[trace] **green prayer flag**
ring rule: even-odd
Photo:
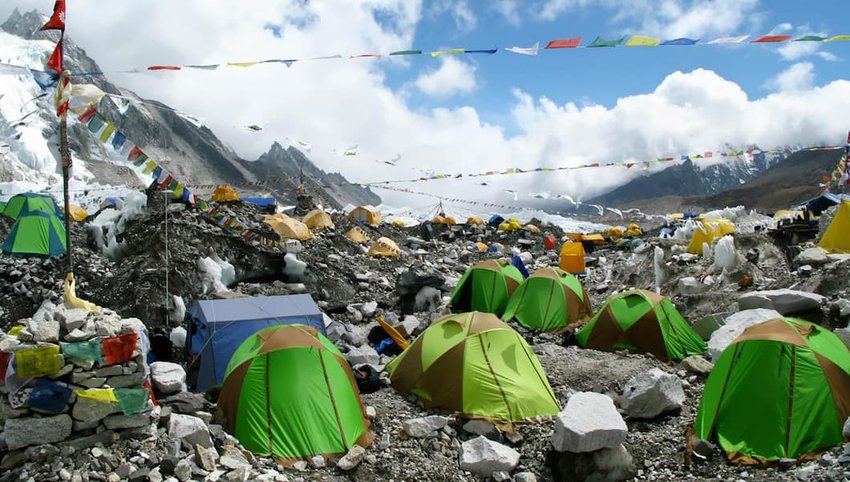
[[[124,415],[130,415],[142,412],[146,408],[150,393],[147,388],[115,388],[114,393],[118,401],[118,403]]]
[[[807,41],[811,41],[820,42],[826,40],[826,37],[819,36],[815,35],[807,35],[802,37],[801,37],[794,40],[796,42]]]
[[[146,154],[141,154],[140,156],[133,161],[133,165],[137,167],[139,167],[143,165],[149,158]]]
[[[618,46],[623,42],[624,38],[622,37],[618,39],[606,40],[600,37],[596,37],[596,38],[591,44],[586,47],[589,48],[612,47]]]
[[[389,54],[390,56],[399,55],[418,55],[422,54],[422,50],[401,50],[403,51],[399,51],[393,52]]]
[[[92,133],[96,133],[103,127],[105,123],[105,119],[99,114],[95,114],[95,116],[91,118],[87,125],[88,130]]]
[[[88,360],[102,362],[103,358],[102,343],[98,340],[94,340],[92,341],[88,341],[73,343],[60,343],[64,355],[82,360]]]

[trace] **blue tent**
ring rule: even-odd
[[[302,324],[315,327],[325,334],[322,312],[308,293],[299,295],[263,296],[217,300],[204,300],[195,302],[186,313],[190,334],[189,351],[191,355],[197,355],[200,360],[199,371],[196,389],[200,392],[223,382],[226,367],[232,355],[242,342],[255,333],[267,327],[280,324]]]
[[[501,216],[497,214],[493,214],[489,219],[487,223],[489,226],[494,227],[498,227],[501,223],[505,221],[505,219]]]
[[[263,208],[271,207],[276,205],[276,199],[273,197],[241,197],[241,201],[253,204]]]

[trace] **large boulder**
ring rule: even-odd
[[[89,398],[78,396],[76,402],[73,406],[72,415],[73,419],[84,424],[90,424],[101,420],[112,414],[117,413],[121,411],[120,407],[118,403],[110,402],[105,402]]]
[[[636,473],[632,457],[621,443],[614,447],[601,449],[591,452],[578,453],[564,452],[555,452],[550,455],[550,465],[553,475],[553,479],[557,482],[613,482],[626,480],[632,478]]]
[[[182,366],[178,364],[169,362],[155,362],[150,365],[152,379],[155,387],[160,393],[167,394],[175,393],[186,390],[186,373]]]
[[[712,362],[716,362],[717,359],[726,347],[748,327],[771,319],[783,317],[780,313],[771,309],[758,308],[741,311],[726,318],[724,325],[712,333],[708,343],[708,349]]]
[[[664,372],[656,367],[646,372],[635,375],[626,383],[620,402],[620,406],[628,416],[636,418],[653,418],[664,412],[680,409],[685,399],[685,394],[680,381],[678,377]]]
[[[798,265],[822,265],[828,263],[829,259],[826,252],[821,247],[812,247],[804,250],[797,256],[795,260]]]
[[[380,364],[380,355],[370,346],[365,344],[361,346],[353,348],[346,353],[346,356],[350,364],[353,366],[364,364],[376,365]]]
[[[55,343],[59,341],[60,325],[59,321],[52,318],[44,318],[40,319],[32,318],[27,321],[27,329],[33,336],[33,341],[40,342]]]
[[[73,422],[71,417],[65,413],[53,417],[33,418],[24,418],[6,419],[3,432],[8,450],[14,450],[31,445],[38,445],[59,442],[69,437],[71,433]]]
[[[482,476],[487,477],[498,471],[510,472],[519,464],[520,453],[511,448],[482,436],[478,436],[461,444],[460,453],[460,469],[469,471]]]
[[[786,289],[777,289],[779,290],[757,291],[741,295],[738,299],[739,308],[743,310],[759,308],[772,309],[784,315],[821,310],[821,304],[827,299],[823,296],[815,293]]]
[[[604,448],[614,447],[620,444],[625,440],[628,429],[611,398],[606,395],[590,392],[580,392],[572,395],[568,401],[565,409],[558,414],[555,421],[555,429],[552,439],[553,446],[557,451],[582,452],[589,452]]]
[[[206,447],[212,447],[213,445],[209,430],[203,420],[194,416],[174,413],[170,416],[169,423],[169,433],[173,438],[182,440],[187,443],[190,448],[197,444]]]

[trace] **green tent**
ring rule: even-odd
[[[519,286],[509,300],[503,319],[508,320],[515,318],[523,327],[552,332],[564,331],[568,329],[568,325],[585,322],[592,314],[589,297],[581,283],[576,277],[558,268],[545,268],[535,272]]]
[[[520,421],[530,421],[542,416],[555,416],[560,410],[543,370],[536,356],[519,334],[493,314],[473,312],[449,315],[435,321],[400,355],[387,365],[393,387],[401,393],[417,395],[428,407],[438,408],[472,418],[481,418],[505,425]]]
[[[7,203],[3,201],[0,201],[0,214],[3,214],[4,211]]]
[[[33,256],[51,257],[63,255],[66,250],[66,232],[62,222],[57,216],[38,211],[21,216],[15,221],[2,247],[2,253],[20,257]]]
[[[234,353],[228,364],[218,403],[218,409],[225,419],[228,430],[250,451],[266,456],[271,455],[285,466],[316,455],[329,456],[344,454],[355,444],[367,447],[373,438],[350,366],[337,348],[314,328],[303,325],[277,325],[259,331],[244,341]]]
[[[63,220],[65,219],[61,210],[56,204],[53,198],[49,195],[32,193],[23,193],[14,196],[7,202],[5,207],[1,213],[16,220],[19,216],[35,212],[42,212],[56,216]]]
[[[459,280],[452,294],[450,303],[455,311],[480,311],[495,314],[499,317],[503,314],[509,299],[513,293],[523,281],[523,276],[517,268],[505,262],[494,260],[487,260],[478,263],[466,271]]]
[[[695,422],[695,436],[708,441],[715,434],[719,444],[733,462],[748,464],[760,464],[785,458],[805,458],[844,441],[842,430],[844,422],[850,415],[850,353],[842,341],[833,333],[817,325],[795,318],[777,318],[749,327],[724,350],[707,379]]]
[[[707,348],[706,343],[699,337],[667,298],[646,290],[632,290],[611,297],[586,325],[576,334],[578,343],[582,347],[605,351],[626,350],[643,353],[651,353],[662,361],[681,360],[691,355],[704,353]]]

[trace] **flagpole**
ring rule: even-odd
[[[67,263],[66,274],[73,274],[73,265],[70,218],[71,219],[69,195],[69,183],[71,159],[68,140],[67,125],[67,114],[60,117],[59,131],[60,135],[60,152],[62,167],[65,228],[65,235]],[[62,79],[58,88],[63,88]],[[63,71],[63,77],[67,75],[67,71]]]

